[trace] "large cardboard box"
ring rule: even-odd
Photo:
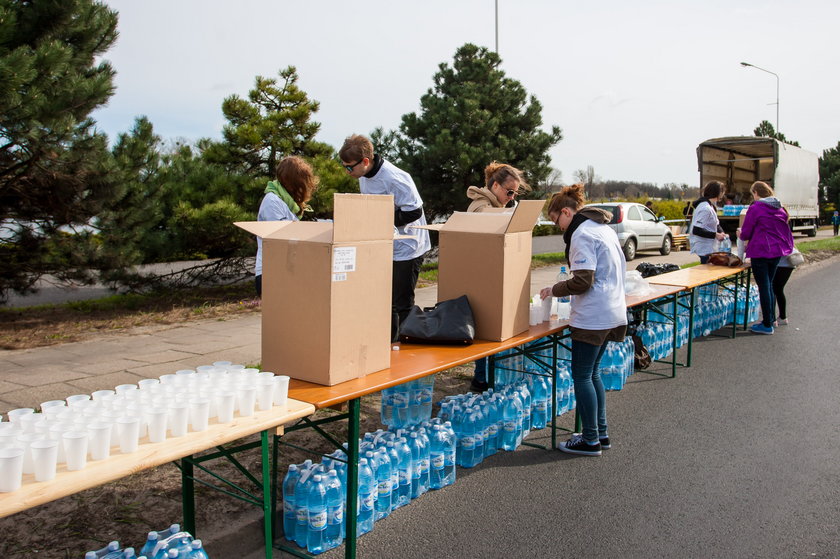
[[[262,369],[323,385],[333,385],[390,367],[391,337],[391,287],[394,228],[392,196],[336,194],[334,198],[334,222],[238,222],[234,224],[263,239],[262,322]]]
[[[474,213],[456,212],[443,224],[429,227],[439,231],[438,302],[467,295],[474,315],[476,326],[476,338],[493,341],[502,341],[527,330],[529,326],[530,272],[532,241],[532,231],[546,202],[539,200],[522,200],[514,210]]]

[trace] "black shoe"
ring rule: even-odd
[[[602,452],[602,447],[600,442],[592,445],[584,441],[582,435],[575,434],[568,441],[558,444],[557,449],[565,453],[586,456],[601,456]]]
[[[611,445],[609,437],[600,437],[599,440],[601,447],[602,450],[610,449]]]
[[[470,391],[477,393],[482,393],[486,391],[489,387],[487,382],[478,381],[475,379],[473,379],[470,386]]]

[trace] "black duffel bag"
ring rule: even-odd
[[[680,268],[678,265],[670,263],[655,264],[647,262],[641,262],[636,268],[640,273],[643,278],[645,278],[670,272],[679,270]]]
[[[475,335],[475,327],[473,315],[467,296],[465,295],[455,299],[439,302],[434,307],[422,309],[418,306],[414,306],[400,326],[399,340],[403,343],[468,345],[473,342]]]

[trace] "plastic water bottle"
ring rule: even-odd
[[[420,443],[420,476],[418,482],[418,487],[420,496],[429,490],[430,482],[430,441],[427,432],[423,427],[418,430],[418,440]]]
[[[309,553],[316,554],[325,551],[326,547],[327,510],[326,499],[326,487],[320,474],[315,474],[312,478],[312,482],[309,488],[307,502],[308,523],[307,550]]]
[[[556,278],[556,282],[558,283],[562,281],[566,281],[571,278],[567,271],[565,266],[561,266]],[[564,296],[558,298],[560,303],[570,303],[570,296]]]
[[[420,411],[419,413],[421,421],[429,420],[431,417],[434,388],[434,381],[435,377],[432,375],[417,380],[421,387],[420,392]]]
[[[722,252],[730,253],[732,248],[731,243],[729,236],[727,236],[722,240],[720,241],[719,246],[719,251]]]
[[[398,465],[400,457],[397,451],[395,442],[392,440],[387,440],[385,447],[391,463],[391,509],[392,511],[398,508],[399,492],[399,470]],[[389,433],[389,435],[394,435],[393,433]]]
[[[391,401],[393,405],[393,425],[397,428],[403,428],[409,424],[409,398],[410,394],[407,384],[403,384],[392,387]]]
[[[444,486],[443,484],[445,460],[445,451],[444,451],[442,430],[440,425],[433,425],[430,440],[431,449],[430,452],[430,488],[436,490]]]
[[[374,475],[368,462],[368,458],[360,458],[358,471],[359,473],[359,481],[358,485],[359,489],[357,524],[358,536],[372,531],[374,523],[374,504],[375,486]]]
[[[203,547],[202,541],[199,539],[192,541],[191,546],[192,550],[188,556],[188,559],[209,559],[209,558]]]
[[[386,388],[381,391],[381,402],[380,406],[381,418],[381,422],[385,425],[392,428],[396,427],[394,420],[393,405],[393,388]]]
[[[295,502],[295,489],[300,476],[298,465],[291,464],[282,483],[283,507],[283,526],[285,538],[289,541],[295,541],[295,532],[297,521]]]
[[[486,457],[490,456],[496,453],[498,449],[499,427],[499,422],[497,401],[498,395],[491,394],[484,399],[484,410],[486,430],[486,436],[484,452]]]
[[[411,451],[412,460],[411,483],[411,499],[415,499],[420,496],[420,475],[422,466],[421,463],[421,446],[422,444],[416,431],[409,434],[408,445]]]
[[[409,402],[409,411],[408,415],[409,419],[409,425],[415,425],[422,421],[421,408],[422,392],[422,388],[418,380],[408,382]]]
[[[532,422],[532,427],[536,430],[545,428],[547,423],[548,411],[548,388],[544,377],[540,376],[534,377],[532,386],[533,390],[533,408],[531,414]]]
[[[307,460],[300,468],[300,475],[295,486],[294,498],[296,517],[296,525],[294,533],[294,540],[301,548],[306,548],[308,544],[309,518],[307,505],[310,479],[313,473],[313,466],[311,460]]]
[[[453,485],[456,479],[456,454],[457,440],[451,422],[445,422],[442,429],[442,437],[444,456],[444,468],[442,486]]]
[[[412,463],[412,452],[405,437],[398,437],[395,442],[395,447],[397,454],[396,468],[398,475],[398,494],[396,504],[391,503],[394,508],[398,508],[409,503],[411,499],[411,494],[412,472],[413,468]]]
[[[146,557],[151,558],[159,539],[159,534],[155,531],[150,531],[147,536],[146,542],[141,549],[140,555]]]
[[[508,389],[505,395],[505,399],[503,409],[502,443],[501,448],[506,451],[514,451],[518,445],[517,440],[518,436],[519,412],[516,406],[512,390]]]
[[[336,470],[331,470],[328,474],[326,485],[326,491],[327,523],[325,537],[325,549],[331,549],[338,546],[342,543],[344,536],[344,509],[345,507],[343,485]]]
[[[124,549],[121,552],[118,557],[120,559],[138,559],[134,548],[132,547],[128,547]]]
[[[388,516],[391,511],[392,487],[391,488],[392,478],[391,460],[386,449],[381,449],[375,453],[376,463],[376,468],[375,472],[377,487],[377,498],[375,506],[376,513],[375,518],[377,521]]]

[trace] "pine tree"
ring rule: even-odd
[[[542,106],[518,81],[510,78],[500,69],[501,57],[485,48],[466,43],[456,51],[452,65],[442,63],[434,77],[434,85],[420,100],[421,112],[403,115],[398,140],[399,163],[415,180],[422,196],[427,219],[445,216],[456,210],[464,210],[468,204],[465,192],[469,185],[484,185],[483,169],[493,160],[510,164],[524,170],[530,183],[537,184],[545,180],[551,172],[548,150],[562,139],[561,129],[554,125],[549,132],[542,130]]]
[[[113,189],[112,166],[106,137],[96,131],[89,113],[107,101],[114,91],[113,80],[114,72],[108,62],[96,60],[115,42],[117,15],[101,3],[90,0],[50,0],[40,1],[0,0],[0,263],[0,299],[5,298],[10,290],[29,292],[42,275],[51,274],[60,280],[85,282],[93,279],[88,266],[102,266],[95,236],[89,226],[93,217],[110,202]]]

